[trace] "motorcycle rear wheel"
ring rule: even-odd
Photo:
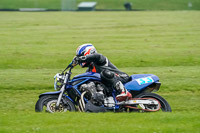
[[[56,104],[58,97],[58,95],[44,95],[46,96],[41,96],[38,100],[35,106],[35,111],[37,112],[41,112],[45,110],[47,112],[51,113],[60,112],[75,111],[75,107],[73,103],[68,99],[64,97],[61,100],[61,102],[58,108],[56,108]]]
[[[153,98],[159,101],[161,106],[161,110],[164,112],[172,112],[171,108],[169,104],[164,98],[157,94],[153,93],[142,93],[138,95],[133,98]],[[131,111],[134,111],[132,108]]]

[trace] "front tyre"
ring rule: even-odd
[[[75,107],[73,103],[68,99],[65,97],[62,98],[60,104],[58,108],[56,108],[57,98],[58,100],[58,95],[43,95],[45,96],[41,96],[37,102],[35,106],[35,111],[38,112],[42,112],[44,110],[47,112],[51,113],[60,112],[75,111]]]
[[[161,110],[164,112],[171,112],[172,111],[170,105],[169,104],[164,98],[157,94],[153,93],[142,93],[133,98],[153,98],[159,101],[161,106]]]

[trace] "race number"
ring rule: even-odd
[[[135,80],[138,82],[139,86],[140,85],[148,83],[151,83],[155,81],[150,77],[146,77],[144,78],[140,78]]]

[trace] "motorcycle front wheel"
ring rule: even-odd
[[[57,108],[56,105],[58,97],[58,95],[43,95],[45,96],[41,96],[38,100],[35,106],[35,111],[38,112],[43,112],[45,110],[47,112],[51,113],[60,112],[75,111],[75,107],[73,103],[68,99],[64,97],[62,98],[59,106]]]

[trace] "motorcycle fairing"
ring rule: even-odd
[[[129,91],[141,91],[150,85],[159,81],[159,79],[156,75],[152,74],[134,74],[136,75],[131,75],[131,81],[128,82],[124,84],[125,88]],[[93,80],[100,81],[101,81],[100,76],[100,74],[99,73],[87,72],[82,74],[81,74],[74,77],[70,82],[71,83],[75,82],[79,80],[84,80],[72,87],[76,89],[80,95],[80,93],[77,89],[79,85],[83,84],[85,82]]]
[[[82,74],[77,75],[70,81],[68,82],[71,84],[75,83],[76,82],[77,82],[75,85],[73,85],[74,88],[78,88],[77,87],[85,82],[90,81],[101,81],[100,76],[100,74],[91,72],[87,72]],[[79,82],[76,81],[81,81]]]
[[[99,73],[89,72],[85,72],[87,73],[80,74],[75,76],[73,79],[84,77],[91,77],[100,79],[100,74]]]
[[[159,79],[156,75],[152,74],[134,74],[136,75],[131,75],[131,81],[130,81],[127,83],[125,83],[125,88],[129,91],[140,91],[147,87],[148,86],[159,81]],[[83,82],[85,82],[89,80],[95,80],[100,81],[101,79],[100,80],[100,75],[99,73],[89,72],[85,72],[87,73],[80,74],[74,77],[70,82],[74,82],[78,80],[84,79],[87,80]],[[73,87],[76,88],[81,84],[79,84],[78,84]]]
[[[152,84],[158,82],[159,80],[159,79],[156,75],[150,74],[134,74],[136,75],[131,75],[131,81],[129,81],[129,82],[125,84],[125,88],[129,91],[140,91]]]
[[[74,79],[74,78],[70,81],[68,82],[72,84],[75,82],[77,82],[76,84],[72,86],[83,84],[82,83],[89,81],[88,80],[92,81],[97,80],[95,81],[100,81],[100,79],[99,78],[89,77],[82,77],[78,78]],[[76,81],[80,81],[78,82]]]

